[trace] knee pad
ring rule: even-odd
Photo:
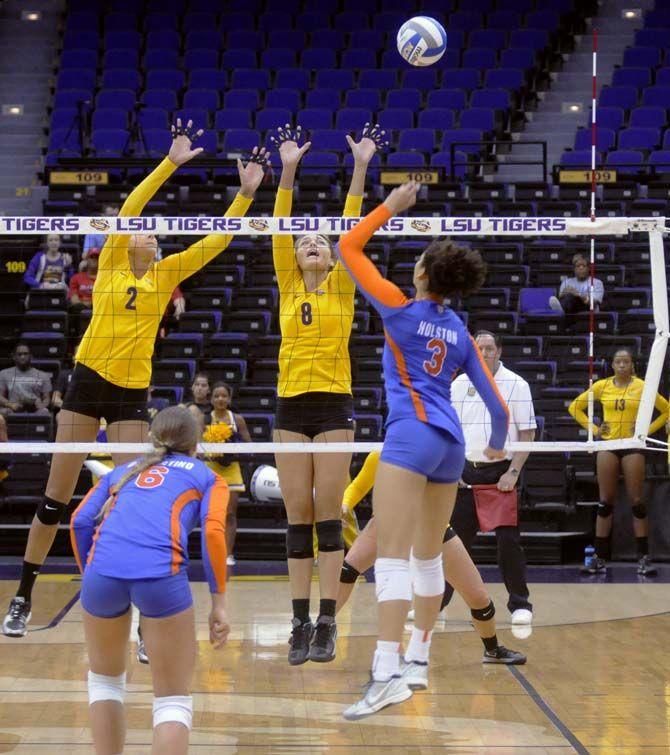
[[[444,535],[443,542],[444,543],[446,543],[457,536],[456,532],[451,525],[449,525],[446,530]]]
[[[613,505],[608,503],[600,502],[597,508],[597,517],[607,518],[613,514],[614,509]]]
[[[445,581],[444,578],[442,555],[440,554],[432,559],[423,560],[415,558],[412,552],[410,559],[410,566],[413,592],[420,597],[432,597],[443,594]]]
[[[181,723],[190,731],[192,727],[192,721],[193,705],[191,696],[170,696],[166,697],[158,697],[154,698],[153,707],[153,726],[154,728],[164,723],[171,722]]]
[[[489,605],[482,609],[471,609],[471,615],[473,619],[480,621],[488,621],[494,618],[495,614],[495,607],[493,601],[490,601]]]
[[[287,557],[295,559],[306,559],[314,557],[313,541],[312,537],[313,525],[309,524],[293,525],[289,524],[287,530],[286,541]]]
[[[351,584],[355,583],[357,579],[360,575],[359,571],[345,560],[342,567],[340,579],[340,583]]]
[[[108,676],[97,674],[89,670],[88,675],[88,689],[89,705],[102,701],[115,701],[123,704],[125,699],[126,683],[126,676],[125,672],[118,676]]]
[[[375,589],[378,602],[400,600],[411,602],[412,596],[412,586],[410,574],[410,562],[404,559],[382,558],[377,558],[375,562]]]
[[[632,513],[634,518],[639,519],[645,519],[647,516],[647,508],[645,503],[639,503],[631,507]]]
[[[46,525],[56,525],[60,523],[64,517],[67,508],[67,504],[61,503],[44,495],[37,508],[36,515],[40,522]]]
[[[316,529],[319,552],[334,552],[344,550],[344,544],[342,532],[342,521],[338,519],[336,520],[329,520],[316,522]]]

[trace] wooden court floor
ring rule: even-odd
[[[667,584],[531,584],[536,619],[531,637],[521,641],[510,634],[503,585],[489,586],[497,606],[500,642],[528,654],[528,664],[516,670],[481,664],[482,646],[468,624],[468,611],[459,599],[451,608],[448,621],[440,624],[434,640],[430,690],[416,693],[410,700],[356,724],[343,721],[341,713],[357,696],[368,675],[376,616],[373,585],[361,583],[339,621],[338,657],[332,664],[291,667],[286,663],[289,592],[284,578],[242,577],[232,579],[228,599],[234,634],[226,650],[214,653],[205,640],[208,600],[204,583],[194,584],[201,642],[194,691],[195,710],[191,752],[224,755],[320,754],[417,755],[440,753],[649,753],[670,751],[670,590]],[[31,633],[21,641],[0,637],[0,753],[92,753],[87,721],[86,663],[77,580],[69,575],[46,575],[37,584]],[[149,752],[152,699],[149,670],[135,661],[133,652],[128,663],[128,754]],[[0,582],[3,611],[14,587],[14,582]]]

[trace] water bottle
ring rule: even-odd
[[[595,548],[590,545],[585,548],[584,555],[584,565],[585,569],[589,569],[594,565],[595,559]]]

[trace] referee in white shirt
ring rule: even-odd
[[[490,417],[483,401],[466,375],[462,374],[453,381],[451,400],[463,427],[466,449],[466,462],[461,481],[466,485],[483,484],[496,484],[500,490],[511,490],[516,486],[528,453],[509,454],[506,460],[489,462],[481,452],[487,443],[491,427]],[[502,344],[500,336],[487,331],[478,331],[475,340],[500,392],[510,411],[510,420],[507,442],[529,442],[534,440],[536,423],[530,388],[527,381],[501,364]],[[531,624],[532,610],[526,578],[525,556],[520,544],[519,527],[503,526],[495,529],[497,545],[497,562],[509,595],[508,606],[514,624]],[[469,552],[479,529],[472,490],[460,486],[451,522],[452,527],[460,537]],[[454,589],[447,583],[442,607],[448,605]]]

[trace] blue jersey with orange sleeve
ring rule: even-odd
[[[492,421],[492,431],[489,444],[493,449],[503,449],[507,434],[509,412],[477,347],[459,317],[440,301],[431,299],[409,300],[396,285],[383,278],[372,262],[365,256],[363,248],[375,231],[392,216],[382,204],[339,240],[338,250],[343,263],[361,291],[382,316],[386,338],[383,357],[383,372],[389,410],[387,425],[399,419],[416,419],[444,429],[460,442],[464,442],[461,426],[456,413],[450,402],[452,377],[460,368],[465,371],[489,410]]]
[[[76,560],[82,572],[85,564],[104,576],[125,579],[157,578],[176,574],[188,566],[188,534],[199,524],[202,529],[202,553],[206,575],[211,592],[224,592],[226,581],[225,519],[229,496],[226,482],[215,474],[200,460],[175,453],[129,480],[118,493],[113,494],[113,502],[103,520],[99,522],[99,514],[115,485],[135,462],[121,466],[102,478],[83,500],[73,515],[71,525],[71,541]]]

